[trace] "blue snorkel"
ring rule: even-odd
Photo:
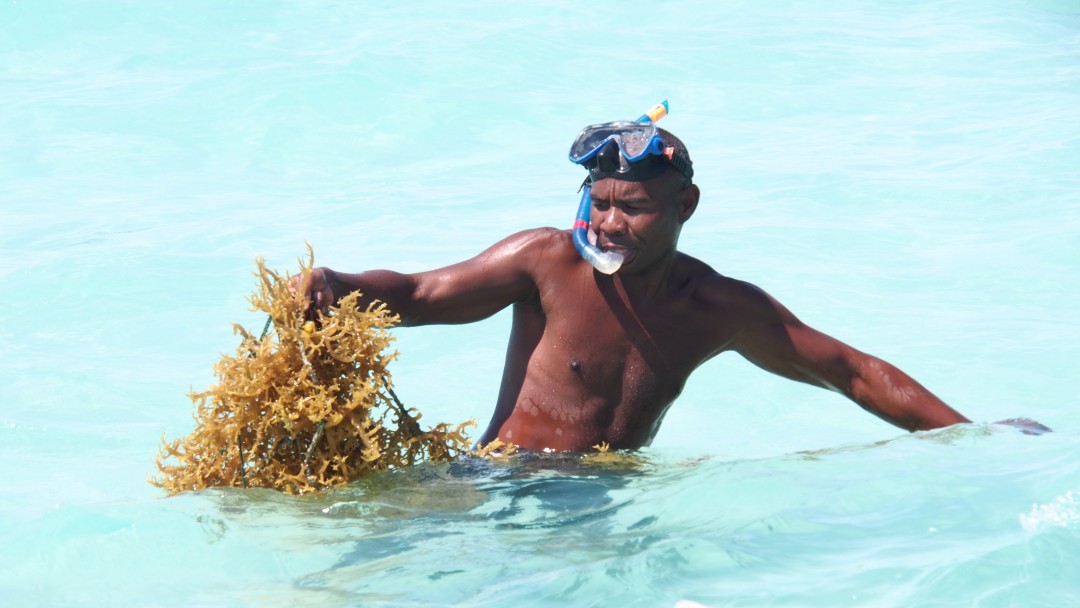
[[[604,252],[588,241],[590,223],[591,201],[591,185],[586,184],[583,188],[582,196],[572,231],[572,239],[575,247],[581,256],[585,260],[600,272],[609,275],[614,274],[622,265],[624,258],[620,253],[610,251]]]
[[[610,127],[605,131],[606,125],[595,125],[584,130],[571,150],[570,160],[576,164],[596,164],[603,148],[615,144],[619,149],[619,162],[625,167],[651,154],[663,153],[663,143],[656,134],[655,122],[667,114],[669,103],[665,100],[641,116],[634,122],[648,124],[651,130],[644,130],[639,142],[625,142],[618,136],[625,131],[627,125],[633,127],[633,123],[609,123]],[[611,275],[618,271],[625,259],[620,253],[601,250],[590,242],[591,184],[595,175],[591,168],[589,177],[582,186],[582,195],[572,230],[572,240],[581,257],[601,273]],[[619,126],[616,132],[615,125]]]

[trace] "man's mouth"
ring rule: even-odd
[[[602,251],[616,253],[622,256],[624,260],[624,264],[628,263],[633,257],[636,250],[634,248],[615,244],[605,244],[601,243],[599,247]]]
[[[621,253],[626,253],[633,250],[631,246],[618,243],[609,242],[601,239],[597,244],[600,249],[604,251],[611,251]]]
[[[589,231],[588,236],[589,242],[604,252],[609,252],[621,254],[625,258],[630,258],[636,249],[632,246],[609,242],[605,239],[600,238],[596,232]]]

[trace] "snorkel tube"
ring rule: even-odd
[[[573,226],[572,235],[574,246],[582,257],[597,270],[604,274],[613,275],[622,265],[624,258],[620,253],[610,251],[604,252],[588,241],[590,212],[591,208],[591,186],[586,184],[583,188],[582,196]]]
[[[590,225],[591,199],[591,182],[587,179],[582,188],[582,195],[572,230],[572,238],[574,246],[582,258],[603,274],[611,275],[618,271],[624,261],[624,257],[620,253],[601,250],[588,240]],[[653,107],[647,112],[638,118],[636,122],[655,122],[664,117],[670,111],[666,100]]]

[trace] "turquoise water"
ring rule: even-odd
[[[1069,1],[547,3],[543,8],[503,3],[189,2],[19,2],[0,4],[0,396],[0,601],[4,606],[673,605],[685,599],[711,606],[1060,606],[1080,604],[1080,323],[1080,171],[1080,3]],[[680,245],[726,274],[756,282],[813,325],[907,370],[977,424],[923,434],[905,435],[831,393],[776,379],[731,354],[699,369],[637,465],[610,470],[567,457],[485,465],[425,466],[371,478],[325,496],[296,498],[265,491],[226,489],[168,498],[146,482],[162,434],[175,438],[193,428],[187,390],[209,385],[213,362],[236,346],[230,323],[261,324],[246,308],[255,256],[290,270],[311,242],[319,264],[347,270],[384,267],[413,272],[466,258],[512,231],[539,225],[569,226],[582,173],[564,159],[571,139],[584,124],[632,117],[665,97],[673,107],[664,124],[689,144],[704,198]],[[394,378],[400,396],[431,419],[487,421],[496,393],[510,317],[503,313],[479,325],[399,330]],[[987,423],[1014,416],[1031,416],[1057,431],[1033,438]]]

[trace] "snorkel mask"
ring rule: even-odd
[[[580,255],[603,274],[613,274],[622,266],[623,256],[619,253],[602,251],[589,241],[589,224],[591,204],[591,184],[607,177],[627,181],[645,181],[656,177],[669,168],[674,167],[689,181],[694,174],[690,160],[676,153],[674,148],[666,145],[655,123],[668,113],[668,104],[665,100],[634,121],[619,121],[589,126],[581,131],[570,150],[569,159],[589,170],[589,176],[582,185],[582,195],[572,232],[573,242]]]

